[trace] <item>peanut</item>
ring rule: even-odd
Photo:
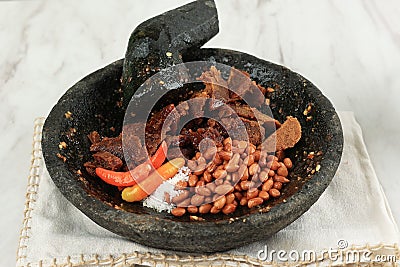
[[[206,187],[212,192],[214,192],[216,187],[215,183],[209,183],[205,185],[207,186]]]
[[[283,162],[287,169],[291,169],[293,166],[293,164],[290,158],[284,158]]]
[[[247,199],[249,200],[258,196],[259,192],[257,188],[250,188],[247,192]]]
[[[235,205],[231,203],[232,204],[229,204],[225,205],[223,209],[222,210],[223,213],[227,215],[228,214],[233,213],[236,209],[236,205]]]
[[[282,189],[282,183],[280,182],[274,182],[273,188],[278,190]]]
[[[227,137],[227,138],[223,140],[223,145],[230,144],[232,144],[232,140],[231,137]]]
[[[285,176],[284,177],[288,176],[288,170],[284,164],[282,163],[280,167],[277,169],[276,173],[281,176]]]
[[[251,166],[254,162],[256,162],[253,155],[251,154],[247,157],[249,158],[249,162],[248,162],[247,166]]]
[[[215,214],[219,213],[221,210],[216,208],[215,206],[212,206],[210,210],[210,213]]]
[[[224,180],[222,179],[216,179],[214,182],[215,185],[218,186],[223,184],[224,182]]]
[[[196,183],[196,187],[201,187],[205,186],[205,181],[203,180],[201,180]]]
[[[194,171],[192,170],[196,169],[197,165],[197,162],[193,160],[188,160],[187,162],[187,166],[190,170]]]
[[[210,189],[206,188],[208,187],[203,186],[201,187],[197,187],[195,190],[195,191],[198,195],[205,196],[211,196],[211,192]]]
[[[245,166],[247,165],[242,165],[240,166],[244,169],[243,170],[242,172],[239,168],[239,175],[241,175],[241,176],[240,180],[244,181],[248,180],[249,176],[249,171],[247,167]]]
[[[219,179],[224,178],[227,176],[227,171],[222,169],[218,169],[214,171],[213,176],[215,179]]]
[[[186,213],[186,209],[181,207],[177,207],[177,208],[172,209],[171,213],[175,216],[179,217],[184,215]]]
[[[218,155],[220,154],[215,154],[215,158],[214,156],[212,163],[213,161],[216,165],[220,165],[223,161],[223,159]]]
[[[256,173],[252,176],[252,180],[251,181],[255,183],[257,183],[258,180],[259,182],[259,173]]]
[[[220,154],[219,155],[222,160],[225,160],[229,161],[231,158],[233,154],[231,151],[222,151],[218,153]]]
[[[258,162],[261,167],[266,167],[267,165],[267,156],[266,152],[262,153],[260,151],[260,156]]]
[[[228,144],[230,143],[224,145],[224,150],[228,152],[231,152],[232,150],[232,144]]]
[[[237,146],[240,150],[241,149],[245,150],[247,148],[248,144],[248,142],[243,140],[241,141],[239,141]]]
[[[268,155],[267,157],[267,161],[270,162],[274,161],[278,161],[278,157],[277,157],[273,155]]]
[[[236,191],[235,193],[234,191],[234,194],[235,198],[239,200],[239,202],[242,198],[243,197],[241,193]]]
[[[275,161],[272,161],[270,168],[270,169],[275,171],[278,170],[279,166],[280,168],[280,165],[277,161],[273,160]]]
[[[208,203],[206,204],[201,205],[198,209],[199,213],[203,214],[208,213],[209,213],[212,207],[212,205]]]
[[[205,198],[205,197],[201,195],[195,194],[191,199],[190,203],[195,206],[200,206],[203,202]]]
[[[175,186],[176,191],[177,190],[181,190],[184,189],[188,186],[188,182],[180,180],[180,181],[177,182]]]
[[[189,191],[186,190],[184,191],[178,195],[172,198],[172,202],[176,204],[181,202],[189,197]]]
[[[212,202],[216,201],[217,199],[221,197],[221,196],[217,194],[213,194],[212,197]]]
[[[265,171],[261,171],[259,174],[259,179],[261,182],[265,182],[268,178],[268,173]]]
[[[241,184],[236,184],[234,187],[234,189],[238,192],[242,191],[242,189],[240,185]]]
[[[212,162],[210,162],[207,166],[206,171],[209,173],[211,173],[215,171],[215,170],[218,166],[216,163]]]
[[[215,193],[219,194],[220,195],[224,195],[226,194],[233,189],[233,186],[229,184],[222,184],[218,186],[215,189]]]
[[[235,146],[232,146],[232,152],[234,153],[238,153],[236,154],[242,155],[244,153],[244,149],[241,149]]]
[[[273,181],[284,183],[288,183],[290,180],[283,176],[277,175],[275,175],[273,179],[275,180]]]
[[[203,174],[204,180],[205,182],[210,183],[212,180],[212,175],[206,170]]]
[[[230,137],[226,138],[223,142],[224,150],[230,152],[232,148],[232,139]]]
[[[191,206],[187,207],[187,210],[188,212],[194,214],[192,213],[197,213],[198,211],[198,207],[194,206]]]
[[[273,188],[268,191],[269,195],[275,198],[280,196],[280,191],[274,188]]]
[[[258,196],[264,200],[268,200],[269,198],[269,196],[268,192],[264,191],[260,191]]]
[[[261,154],[260,150],[256,150],[253,154],[254,159],[257,163],[260,159],[260,154]]]
[[[204,203],[211,203],[212,201],[212,197],[210,196],[206,197],[205,198]]]
[[[214,172],[218,170],[225,170],[225,166],[223,165],[218,165]]]
[[[254,182],[250,181],[242,181],[241,183],[240,181],[240,186],[242,189],[243,190],[248,190],[250,188],[254,187]]]
[[[245,152],[246,152],[246,154],[250,155],[255,154],[253,153],[257,150],[256,149],[254,145],[250,143]]]
[[[232,177],[231,181],[236,184],[240,179],[240,174],[239,176],[240,170],[239,168],[239,171],[234,173],[231,173],[231,177]]]
[[[226,195],[226,204],[231,204],[233,203],[235,199],[235,195],[233,193],[229,193],[231,194]]]
[[[207,160],[209,160],[213,158],[217,151],[217,148],[214,146],[210,146],[212,147],[207,148],[205,152],[203,153],[203,157]]]
[[[268,176],[273,177],[275,175],[275,171],[273,170],[269,170],[268,172]]]
[[[191,188],[192,187],[196,186],[196,184],[198,181],[198,177],[195,175],[191,174],[191,176],[190,174],[188,180],[188,184]]]
[[[191,200],[192,199],[188,198],[184,200],[179,203],[176,204],[178,208],[179,207],[186,207],[190,205],[191,204]]]
[[[233,155],[231,159],[225,167],[226,171],[231,172],[236,172],[239,168],[240,167],[239,164],[240,154],[237,153]]]
[[[264,200],[262,198],[258,197],[250,199],[249,199],[247,204],[249,208],[252,208],[259,205],[263,203]]]
[[[268,191],[267,192],[273,187],[274,182],[270,177],[267,181],[266,180],[262,186],[262,190],[264,191]]]
[[[231,182],[229,180],[225,179],[223,183],[224,184],[232,185],[231,184]]]
[[[239,204],[242,206],[243,206],[247,205],[248,201],[246,197],[242,197]]]
[[[219,197],[217,200],[215,200],[213,205],[218,209],[222,209],[226,203],[226,197],[224,196]]]
[[[246,166],[251,166],[255,161],[254,162],[254,157],[253,155],[249,155],[243,160],[243,164],[248,165]]]
[[[206,168],[206,163],[202,164],[199,164],[193,171],[194,176],[195,175],[199,175],[203,174],[203,173]]]

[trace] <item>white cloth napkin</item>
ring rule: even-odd
[[[323,250],[331,248],[367,249],[377,254],[396,255],[400,258],[398,246],[399,240],[399,232],[379,182],[372,166],[363,141],[360,127],[351,112],[341,112],[340,116],[344,133],[344,148],[342,160],[334,179],[318,201],[303,216],[271,238],[221,254],[202,256],[175,255],[175,252],[150,248],[124,239],[95,224],[64,198],[55,186],[44,166],[40,149],[41,127],[43,120],[38,120],[35,127],[33,160],[29,181],[24,223],[21,235],[17,264],[19,266],[129,266],[134,263],[175,266],[180,264],[191,265],[258,265],[274,266],[279,259],[275,258],[257,258],[266,255],[258,252],[267,246],[268,252],[283,250],[288,253],[295,249],[300,255],[306,250],[312,250],[319,254]],[[327,265],[332,264],[332,259],[322,255],[318,262]],[[300,257],[298,262],[285,263],[293,266],[306,259]],[[296,254],[292,254],[292,258],[285,257],[291,259],[296,258]],[[306,261],[300,264],[307,265]]]

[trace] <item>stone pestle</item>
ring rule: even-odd
[[[131,98],[137,89],[150,77],[162,69],[178,64],[182,63],[182,56],[187,50],[198,49],[219,32],[217,10],[213,0],[198,0],[169,11],[145,21],[135,28],[130,37],[123,66],[122,82],[122,86],[124,93],[124,106],[127,107]]]

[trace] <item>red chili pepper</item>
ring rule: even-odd
[[[167,146],[164,140],[155,153],[150,159],[134,168],[133,170],[125,172],[117,172],[109,170],[102,168],[96,168],[96,172],[97,176],[107,183],[116,186],[123,187],[132,186],[146,178],[149,174],[153,168],[158,169],[166,159],[167,151]]]
[[[176,158],[166,163],[159,168],[153,172],[145,179],[134,186],[125,188],[121,193],[122,199],[128,202],[133,202],[142,200],[146,197],[154,192],[164,181],[169,179],[173,177],[177,173],[180,168],[184,166],[185,162],[184,158]]]
[[[167,154],[167,145],[165,141],[163,141],[160,146],[155,153],[150,159],[150,161],[154,169],[158,169],[164,162],[166,158]]]

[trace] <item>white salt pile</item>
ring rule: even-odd
[[[147,207],[152,208],[159,212],[166,211],[170,213],[175,206],[174,204],[170,204],[165,201],[165,193],[168,193],[171,199],[180,193],[180,191],[174,189],[177,182],[180,181],[188,181],[190,170],[188,167],[184,166],[185,167],[180,168],[178,172],[175,176],[168,180],[163,182],[156,190],[156,191],[144,200],[143,206]]]

